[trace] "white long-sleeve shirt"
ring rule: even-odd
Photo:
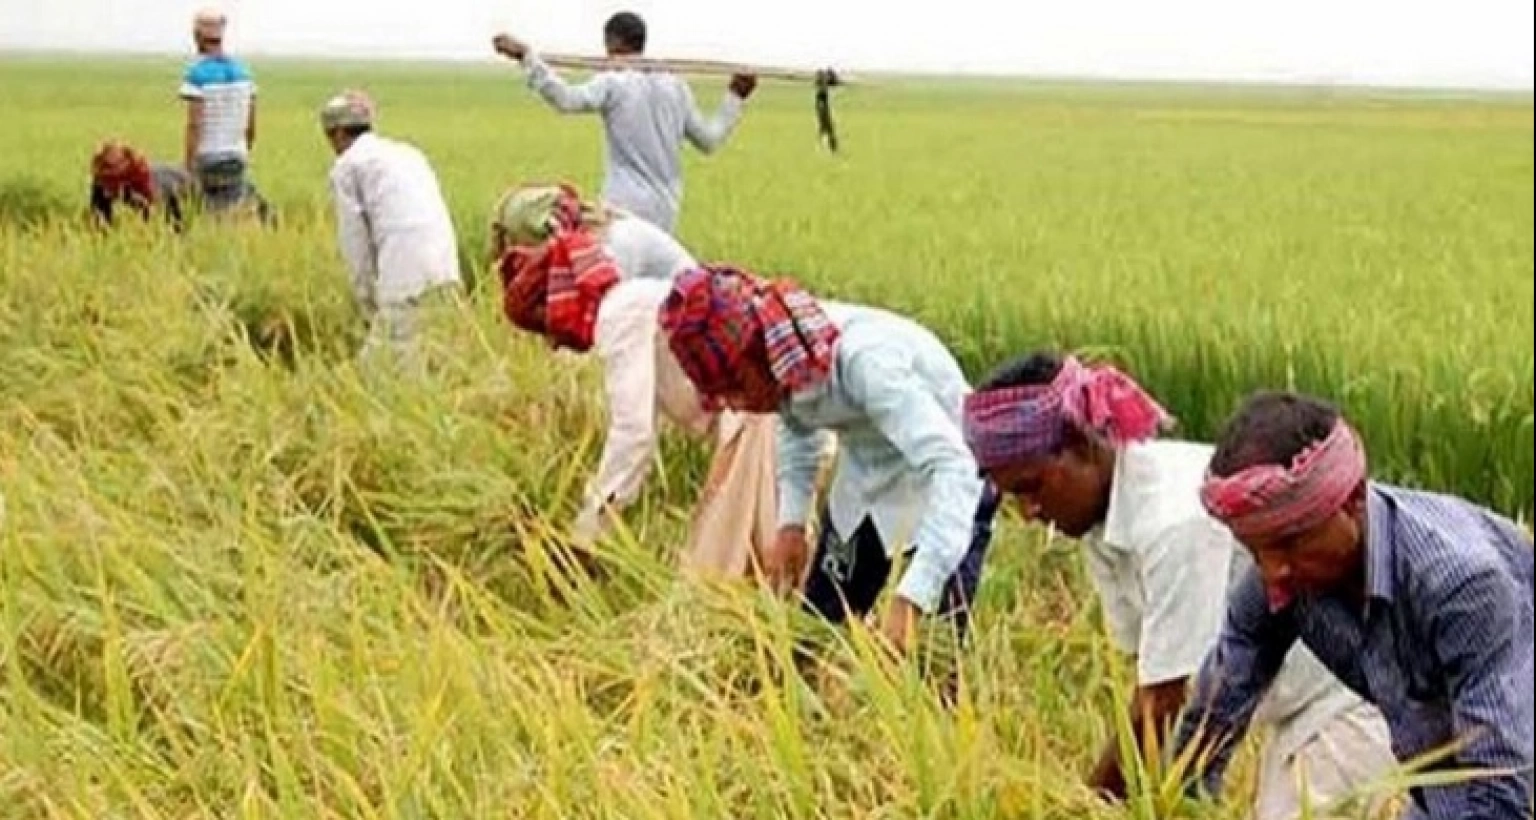
[[[1117,457],[1105,523],[1085,540],[1086,567],[1100,597],[1108,628],[1115,645],[1136,660],[1138,686],[1148,686],[1194,675],[1217,640],[1227,611],[1228,589],[1253,565],[1247,551],[1200,506],[1198,489],[1215,448],[1208,444],[1171,440],[1159,440],[1128,446]],[[1297,645],[1288,656],[1276,684],[1260,704],[1255,720],[1275,728],[1273,755],[1286,759],[1334,718],[1360,705],[1363,701],[1340,682],[1305,647]]]
[[[669,232],[674,231],[683,196],[681,152],[684,140],[708,155],[724,144],[742,115],[744,100],[727,91],[714,117],[705,119],[698,108],[688,83],[682,78],[669,73],[628,69],[601,71],[581,85],[568,85],[531,50],[523,59],[528,85],[560,113],[600,113],[604,122],[606,162],[602,199],[641,217]]]
[[[456,233],[434,171],[421,151],[408,144],[369,133],[361,135],[337,158],[330,172],[330,184],[336,211],[339,244],[352,273],[352,286],[355,295],[367,310],[384,304],[400,304],[437,285],[457,283],[461,281]]]
[[[707,435],[715,418],[704,411],[699,397],[666,344],[657,316],[676,276],[698,263],[673,237],[655,225],[639,218],[618,218],[604,232],[603,247],[621,271],[622,280],[603,297],[594,331],[594,352],[602,363],[608,419],[608,426],[596,475],[588,484],[585,503],[575,525],[578,538],[591,539],[601,531],[601,513],[605,504],[616,511],[633,502],[650,471],[658,445],[663,418],[693,436]],[[717,434],[727,430],[731,419],[723,419]]]

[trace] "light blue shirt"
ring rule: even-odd
[[[945,585],[961,563],[972,539],[973,519],[984,489],[976,463],[964,440],[961,426],[962,400],[971,390],[958,363],[936,336],[911,320],[874,308],[825,302],[821,304],[841,332],[833,370],[827,382],[789,397],[779,409],[779,525],[805,524],[821,449],[827,434],[836,434],[840,448],[838,465],[827,500],[833,528],[847,538],[868,515],[890,555],[907,542],[917,547],[896,592],[928,614],[937,608]]]
[[[531,51],[523,59],[529,86],[560,113],[600,113],[604,124],[606,164],[602,196],[605,201],[646,219],[669,233],[675,230],[684,190],[681,151],[685,141],[707,155],[723,145],[742,116],[744,100],[727,91],[714,117],[704,118],[685,79],[671,73],[628,69],[600,71],[584,84],[569,85]]]

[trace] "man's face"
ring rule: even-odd
[[[339,129],[332,128],[324,131],[325,138],[332,149],[334,154],[339,155],[343,152],[349,143],[345,134]]]
[[[776,411],[783,399],[783,390],[773,376],[765,354],[760,347],[756,350],[742,357],[730,386],[713,397],[721,404],[737,412],[756,413],[771,413]]]
[[[1242,543],[1252,556],[1259,569],[1272,605],[1282,606],[1301,596],[1311,597],[1347,591],[1348,585],[1359,580],[1363,561],[1363,493],[1321,524],[1304,532],[1277,538],[1241,538]]]
[[[1080,447],[1072,446],[1053,456],[1031,459],[1006,465],[992,471],[991,478],[1000,491],[1016,498],[1020,514],[1027,519],[1048,523],[1067,536],[1077,538],[1087,534],[1103,520],[1108,504],[1108,483],[1101,474],[1101,468],[1083,453]]]

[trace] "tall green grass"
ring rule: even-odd
[[[1142,795],[1125,808],[1102,807],[1080,782],[1119,723],[1129,669],[1106,642],[1073,545],[1003,521],[978,604],[977,640],[962,662],[966,698],[947,712],[912,671],[891,667],[859,630],[831,642],[814,686],[790,673],[790,634],[822,629],[748,590],[683,585],[672,566],[705,453],[672,439],[626,529],[604,547],[596,583],[566,561],[559,539],[600,443],[602,411],[595,371],[552,361],[540,344],[510,331],[483,290],[447,334],[451,354],[425,383],[364,379],[350,362],[358,337],[325,201],[326,152],[312,110],[340,85],[367,84],[382,104],[384,130],[422,144],[436,164],[460,226],[467,273],[476,276],[486,208],[506,183],[565,176],[590,189],[600,174],[596,123],[543,112],[511,73],[470,67],[255,66],[263,95],[255,181],[283,212],[278,231],[199,225],[185,238],[133,224],[105,237],[80,228],[85,163],[95,139],[116,132],[169,160],[179,153],[174,62],[67,69],[38,61],[0,63],[10,125],[0,135],[0,176],[29,215],[0,227],[0,817],[824,817],[1239,818],[1252,767],[1239,763],[1230,805],[1176,807],[1165,773],[1151,772]],[[1038,343],[1108,348],[1166,402],[1193,436],[1208,436],[1245,390],[1290,384],[1340,399],[1362,425],[1382,474],[1524,510],[1532,498],[1532,128],[1530,103],[1312,98],[1300,94],[916,85],[844,89],[837,101],[847,154],[818,154],[807,90],[768,86],[723,154],[691,161],[682,236],[701,256],[798,276],[831,298],[875,301],[924,319],[951,344],[973,376]]]

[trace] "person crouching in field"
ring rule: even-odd
[[[583,201],[574,186],[562,185],[522,185],[507,192],[497,206],[492,226],[493,247],[502,280],[504,315],[514,326],[547,339],[554,348],[598,356],[604,373],[608,424],[597,474],[587,485],[585,502],[574,527],[574,541],[584,552],[637,497],[658,449],[661,418],[667,419],[691,436],[714,438],[714,460],[681,557],[682,571],[698,576],[729,579],[753,576],[760,552],[772,537],[775,469],[773,418],[707,409],[660,338],[657,311],[677,275],[696,266],[694,258],[675,238],[650,222],[603,204]]]
[[[790,280],[769,280],[731,267],[705,266],[679,276],[660,311],[667,342],[692,384],[711,402],[749,412],[777,414],[779,431],[778,533],[764,559],[766,579],[781,592],[803,585],[805,608],[835,625],[871,613],[890,576],[895,552],[907,542],[911,558],[884,613],[882,632],[896,651],[910,650],[919,613],[949,621],[963,643],[992,532],[997,503],[964,443],[960,425],[961,401],[970,388],[958,363],[934,334],[908,319],[875,308],[818,301]],[[808,574],[805,526],[820,456],[827,439],[835,433],[839,453]]]
[[[186,170],[167,163],[152,163],[138,150],[118,140],[107,140],[100,145],[91,160],[90,210],[101,226],[114,225],[114,208],[119,205],[138,213],[145,220],[150,219],[152,210],[159,209],[177,233],[185,230],[185,214],[195,190],[191,176]]]
[[[1250,724],[1256,702],[1276,685],[1282,661],[1298,642],[1310,649],[1327,669],[1377,706],[1390,727],[1393,751],[1404,764],[1435,754],[1441,783],[1413,788],[1406,817],[1430,820],[1514,820],[1533,816],[1533,552],[1531,542],[1514,522],[1460,498],[1388,485],[1369,479],[1366,454],[1358,434],[1335,407],[1305,394],[1265,391],[1249,396],[1221,435],[1200,490],[1201,503],[1249,550],[1259,568],[1242,576],[1231,596],[1221,636],[1198,674],[1194,696],[1177,734],[1175,751],[1199,744],[1195,759],[1210,761],[1195,785],[1218,792],[1228,759]]]
[[[1083,554],[1115,644],[1137,663],[1130,721],[1141,749],[1164,748],[1194,675],[1220,634],[1229,588],[1254,571],[1251,563],[1228,531],[1202,508],[1198,493],[1214,448],[1205,444],[1156,437],[1170,417],[1131,377],[1110,366],[1086,366],[1074,357],[1039,351],[1003,366],[966,400],[964,433],[981,467],[1003,493],[1016,497],[1025,517],[1050,523],[1059,533],[1082,540]],[[1393,762],[1387,729],[1379,713],[1325,669],[1304,647],[1296,647],[1279,666],[1278,683],[1258,709],[1259,721],[1275,730],[1263,752],[1252,820],[1291,820],[1309,803],[1315,811],[1386,774]],[[1088,781],[1091,787],[1114,800],[1125,799],[1127,790],[1116,740],[1110,739]],[[1294,780],[1304,768],[1309,798],[1303,802]]]
[[[410,373],[420,373],[426,365],[424,346],[458,294],[461,281],[456,232],[433,168],[416,147],[374,133],[375,106],[363,92],[346,91],[326,102],[319,113],[320,124],[336,156],[329,177],[341,251],[351,271],[351,287],[356,303],[370,326],[360,357],[367,364],[385,356]]]

